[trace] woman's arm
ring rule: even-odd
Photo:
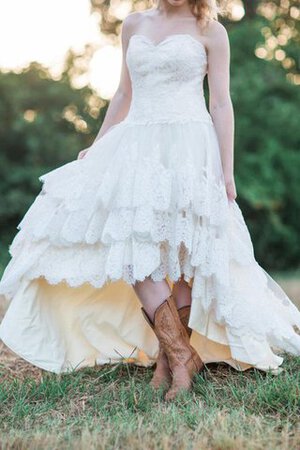
[[[122,49],[122,65],[119,85],[112,99],[111,100],[101,127],[95,141],[102,137],[110,127],[123,120],[126,116],[130,107],[132,90],[131,92],[131,82],[126,62],[126,56],[128,44],[130,36],[131,25],[132,20],[130,14],[124,21],[122,25],[121,39]]]
[[[133,18],[134,14],[132,14],[125,19],[122,25],[121,39],[122,49],[122,65],[120,79],[118,87],[114,95],[109,104],[104,120],[96,137],[94,143],[98,140],[108,131],[110,127],[122,121],[126,116],[130,107],[132,90],[131,89],[131,81],[126,62],[126,54],[129,40],[134,24],[135,18]],[[88,151],[88,148],[80,152],[77,159],[82,159]]]
[[[221,153],[222,164],[225,181],[226,189],[229,200],[233,200],[237,197],[234,179],[234,116],[232,103],[230,93],[230,50],[228,36],[226,30],[223,25],[214,21],[211,25],[208,32],[208,73],[209,95],[209,106],[210,114],[213,120],[217,135]]]

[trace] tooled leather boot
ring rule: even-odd
[[[166,354],[172,376],[172,383],[170,388],[165,396],[165,400],[171,400],[175,398],[180,391],[191,389],[192,379],[194,375],[202,370],[204,365],[200,357],[194,348],[189,343],[189,338],[188,333],[181,322],[174,298],[171,294],[155,311],[153,323],[142,306],[141,310],[145,318],[154,331],[162,348]]]
[[[153,374],[150,384],[154,389],[159,389],[162,387],[168,388],[170,386],[172,379],[168,361],[166,354],[163,349],[160,343],[159,344],[159,350],[156,362],[156,367]]]
[[[154,389],[159,389],[162,387],[167,387],[171,384],[172,378],[167,357],[160,343],[159,344],[159,350],[156,362],[156,367],[153,374],[150,384]],[[191,306],[187,305],[182,307],[178,309],[179,316],[182,323],[185,327],[189,337],[191,337],[192,329],[188,327],[188,323],[189,319]]]
[[[191,305],[187,305],[182,307],[181,306],[178,310],[178,313],[181,321],[185,328],[189,337],[191,336],[192,332],[192,330],[188,325],[190,315]]]

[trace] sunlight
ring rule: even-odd
[[[244,16],[245,15],[245,11],[243,3],[241,0],[228,0],[226,3],[226,10],[227,14],[230,19],[230,20],[237,21],[241,20]]]
[[[80,51],[86,42],[95,41],[99,38],[98,26],[90,14],[90,5],[89,0],[79,0],[75,2],[71,0],[53,0],[47,3],[37,0],[19,0],[11,2],[1,0],[0,5],[0,41],[4,43],[0,57],[0,66],[9,68],[27,65],[30,61],[35,60],[47,65],[57,64],[63,57],[65,53],[70,47]]]
[[[245,14],[245,11],[243,6],[244,5],[236,3],[238,4],[233,5],[232,12],[231,12],[233,20],[238,21],[242,19]]]
[[[90,0],[53,0],[45,6],[45,2],[34,0],[10,2],[0,0],[0,41],[4,43],[0,57],[0,66],[4,69],[18,69],[26,66],[32,61],[37,61],[50,68],[52,74],[59,74],[63,64],[65,55],[70,47],[77,52],[83,51],[86,43],[92,43],[99,47],[92,59],[88,74],[81,75],[74,82],[74,86],[81,87],[89,83],[105,99],[110,99],[114,93],[118,85],[121,67],[121,49],[106,44],[106,40],[101,34],[99,28],[99,15],[90,13]],[[125,1],[124,3],[116,2],[112,4],[115,13],[118,13],[120,18],[125,16],[128,12],[129,3]]]
[[[90,43],[97,49],[92,59],[88,73],[79,75],[74,81],[74,86],[79,87],[89,84],[105,99],[110,99],[114,93],[118,85],[121,67],[121,49],[112,45],[108,38],[101,34],[100,29],[99,13],[91,14],[90,5],[90,0],[54,0],[47,2],[40,0],[15,0],[14,2],[6,0],[0,0],[0,41],[2,45],[0,56],[0,68],[7,70],[18,70],[27,66],[31,61],[36,61],[49,68],[54,78],[59,78],[63,66],[65,54],[70,48],[77,52],[84,51],[85,44]],[[119,20],[123,20],[131,10],[131,0],[111,0],[110,5],[111,13],[116,16]],[[242,2],[238,0],[230,0],[230,15],[232,19],[238,21],[243,17],[245,13]],[[139,7],[144,9],[145,5],[140,3]]]
[[[103,99],[110,99],[113,95],[118,85],[120,76],[121,68],[121,58],[122,54],[121,49],[111,45],[107,45],[97,51],[96,51],[92,59],[90,66],[90,73],[89,78],[92,85],[97,89]]]
[[[110,10],[111,14],[118,18],[120,20],[124,20],[126,16],[130,13],[132,5],[130,0],[111,0],[110,3]]]

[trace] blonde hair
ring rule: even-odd
[[[220,1],[216,0],[188,0],[188,2],[192,12],[198,21],[203,21],[204,23],[208,22],[213,19],[218,20],[218,15],[224,12],[220,6]],[[157,4],[159,0],[152,0],[151,4]]]
[[[191,8],[192,13],[194,14],[197,20],[204,20],[204,22],[214,19],[217,20],[218,18],[218,14],[220,14],[221,10],[216,0],[188,0],[188,2]]]

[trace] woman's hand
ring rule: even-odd
[[[235,182],[233,175],[229,176],[225,176],[225,184],[227,195],[229,201],[233,201],[236,199],[237,195],[236,189]]]
[[[85,150],[80,151],[78,155],[77,159],[83,159],[87,153],[88,151],[88,149],[83,149]]]

